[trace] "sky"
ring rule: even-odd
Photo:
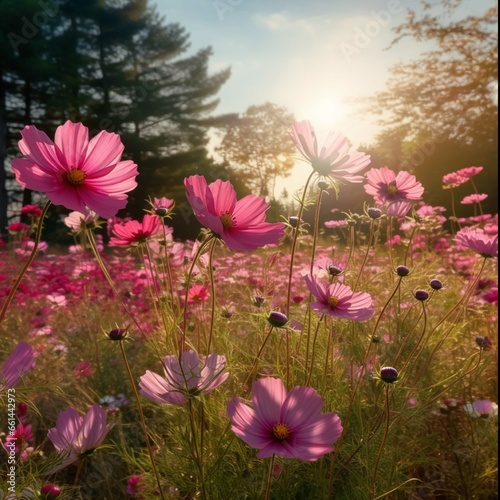
[[[377,130],[376,118],[363,111],[363,104],[368,96],[385,89],[385,84],[389,76],[389,69],[397,63],[416,59],[421,52],[431,47],[407,39],[388,49],[394,37],[393,29],[405,21],[408,8],[420,9],[420,0],[155,0],[158,12],[165,17],[165,22],[178,22],[190,35],[190,53],[211,45],[213,51],[209,66],[212,73],[230,67],[231,75],[218,94],[220,101],[215,113],[243,113],[249,106],[262,104],[269,101],[285,107],[294,114],[297,120],[309,119],[320,137],[332,130],[340,131],[348,137],[356,149],[361,145],[373,143]],[[461,13],[480,14],[493,4],[492,0],[464,0]],[[285,184],[295,190],[304,182],[303,165],[298,165]]]

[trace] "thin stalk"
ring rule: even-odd
[[[213,270],[213,255],[217,240],[213,239],[209,254],[209,265],[208,263],[209,271],[209,278],[211,290],[211,310],[210,325],[209,336],[207,344],[207,356],[209,355],[210,351],[213,334],[215,321],[215,303],[216,299],[215,292],[215,284]]]
[[[350,398],[347,413],[343,423],[344,430],[336,444],[336,452],[333,457],[330,471],[328,499],[329,497],[330,499],[332,490],[335,466],[339,448],[348,427],[352,410],[354,398],[364,375],[364,371],[366,366],[373,341],[373,337],[375,336],[378,326],[385,312],[400,286],[402,278],[400,277],[393,291],[383,307],[372,330],[370,338],[370,342],[366,352],[359,376]]]
[[[51,203],[50,201],[47,201],[43,209],[38,223],[37,230],[35,236],[34,245],[30,254],[26,262],[13,285],[10,290],[4,303],[0,311],[0,324],[5,316],[8,308],[22,280],[29,268],[36,254],[39,244],[41,237],[43,226],[43,221],[46,216]]]
[[[367,261],[369,254],[374,232],[374,219],[370,219],[370,223],[369,234],[367,242],[367,248],[360,268],[354,285],[352,289],[353,292],[355,292]]]
[[[264,500],[268,500],[270,499],[271,487],[272,480],[274,469],[275,458],[275,454],[273,454],[271,459],[268,476],[265,495]]]
[[[311,348],[311,362],[310,369],[307,376],[305,386],[309,386],[314,366],[315,350],[316,341],[320,326],[325,315],[323,314],[322,314],[316,326],[316,327]],[[307,358],[309,354],[310,353],[306,352],[306,360]],[[309,342],[307,346],[308,348],[309,346]]]
[[[192,443],[195,460],[197,466],[199,471],[200,477],[201,494],[203,499],[207,498],[205,486],[204,471],[202,461],[202,456],[198,446],[196,435],[196,426],[192,398],[190,397],[188,398],[189,412],[189,417],[192,436]]]
[[[294,234],[292,245],[289,271],[288,282],[287,296],[286,307],[286,316],[289,316],[290,307],[291,291],[291,287],[293,272],[294,261],[295,257],[297,240],[300,228],[301,220],[304,208],[305,201],[309,184],[315,172],[314,170],[308,178],[304,187],[303,195],[300,203],[298,215],[297,226],[295,229]]]
[[[374,499],[376,490],[376,482],[378,471],[380,465],[381,457],[383,452],[389,431],[390,417],[390,407],[389,388],[389,384],[386,384],[385,391],[385,403],[386,415],[384,432],[379,452],[376,461],[373,474],[371,493],[371,499]]]
[[[187,323],[187,308],[189,289],[190,284],[193,270],[201,254],[205,247],[215,236],[211,235],[201,243],[193,260],[189,269],[185,286],[184,306],[183,317],[183,326],[181,330],[181,337],[179,345],[179,360],[185,348],[186,333]]]
[[[139,396],[131,370],[128,361],[122,340],[118,340],[121,352],[124,362],[126,370],[130,383],[132,387],[138,410],[141,427],[144,435],[153,471],[159,490],[160,495],[163,500],[165,498],[162,489],[160,479],[154,459],[153,452],[147,431],[146,425]]]
[[[115,295],[120,301],[123,308],[128,315],[132,320],[143,337],[143,338],[147,337],[139,321],[135,317],[125,303],[116,287],[112,278],[107,269],[101,256],[99,252],[92,232],[85,230],[86,235],[87,234],[90,247],[97,261],[99,266]]]

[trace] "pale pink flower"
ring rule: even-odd
[[[238,398],[233,398],[228,405],[227,409],[233,432],[251,447],[259,450],[257,458],[268,458],[274,454],[286,458],[292,458],[304,461],[315,461],[323,455],[333,451],[333,445],[341,436],[343,429],[339,418],[336,413],[320,413],[323,406],[323,400],[313,388],[297,386],[288,393],[281,379],[267,377],[255,381],[252,388],[252,407],[248,406]]]
[[[358,321],[364,321],[370,319],[374,313],[372,306],[373,301],[371,296],[367,293],[363,292],[353,292],[350,287],[338,282],[329,285],[324,282],[319,281],[315,278],[309,275],[304,277],[309,290],[317,300],[316,302],[311,302],[310,306],[313,310],[336,317]]]
[[[213,354],[199,358],[198,354],[191,349],[182,353],[180,362],[177,356],[169,355],[164,358],[164,377],[148,370],[140,379],[139,385],[141,389],[140,393],[150,400],[158,403],[182,405],[186,403],[190,397],[203,393],[208,394],[218,387],[226,380],[229,374],[225,372],[226,364],[226,357]]]
[[[112,231],[113,236],[110,239],[109,246],[124,246],[135,245],[146,242],[148,238],[158,235],[162,233],[162,226],[160,218],[156,215],[146,214],[141,222],[134,220],[130,220],[122,224],[113,224]]]
[[[360,175],[356,175],[367,167],[370,162],[370,156],[364,153],[351,150],[351,145],[346,136],[339,132],[330,132],[321,147],[318,146],[318,141],[314,130],[308,119],[300,122],[297,122],[292,125],[291,136],[296,146],[303,156],[310,162],[313,169],[319,174],[323,176],[329,176],[337,180],[351,182],[362,182],[364,178]]]
[[[498,234],[491,235],[487,234],[481,228],[470,228],[466,227],[457,232],[454,239],[457,244],[461,247],[470,249],[485,257],[498,257]]]
[[[99,219],[99,215],[90,209],[86,208],[85,213],[83,213],[76,211],[71,212],[64,220],[64,224],[68,227],[74,231],[78,231],[85,228],[87,225],[91,225]]]
[[[44,132],[40,131],[34,126],[28,125],[21,131],[22,139],[18,144],[24,158],[12,160],[12,168],[17,180],[23,187],[45,193],[48,199],[54,204],[84,213],[87,206],[104,218],[113,217],[118,211],[127,205],[127,193],[136,187],[137,165],[131,161],[120,161],[124,148],[119,135],[102,131],[89,142],[89,130],[83,124],[69,121],[57,128],[53,143]]]
[[[471,404],[469,403],[464,405],[464,409],[470,416],[478,418],[486,418],[498,415],[498,404],[489,400],[477,400]]]
[[[417,181],[415,176],[405,171],[401,171],[396,174],[394,171],[386,167],[378,169],[372,169],[366,173],[367,184],[364,186],[366,193],[374,197],[375,202],[380,206],[387,205],[387,215],[398,216],[404,216],[411,207],[412,202],[420,200],[423,193],[424,189],[421,183]]]
[[[234,189],[230,182],[218,180],[208,185],[204,176],[194,175],[185,179],[186,195],[196,217],[201,224],[210,229],[225,242],[228,247],[233,250],[254,250],[269,244],[278,244],[284,233],[285,226],[281,223],[265,223],[265,212],[270,208],[263,198],[252,194],[238,200]]]
[[[55,427],[49,429],[47,436],[52,442],[57,451],[63,458],[62,464],[52,469],[48,474],[56,472],[77,461],[83,454],[92,450],[99,446],[104,440],[110,428],[106,424],[106,412],[104,408],[99,405],[93,405],[83,418],[74,407],[69,407],[65,410],[59,413],[57,419]]]
[[[9,357],[2,366],[0,370],[0,390],[7,388],[13,388],[18,384],[24,374],[34,366],[34,351],[32,347],[24,341],[20,341],[16,346]]]
[[[488,198],[488,194],[473,194],[471,195],[466,196],[461,200],[460,204],[478,204],[487,199]]]

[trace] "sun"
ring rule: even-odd
[[[303,107],[302,114],[303,119],[308,119],[317,131],[338,129],[343,120],[347,114],[347,106],[341,97],[334,93],[328,93],[320,98],[312,100]]]

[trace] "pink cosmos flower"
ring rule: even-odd
[[[470,228],[466,227],[457,232],[454,239],[457,244],[461,247],[470,249],[478,253],[484,257],[498,257],[498,234],[491,235],[487,234],[481,228]]]
[[[374,313],[372,306],[372,298],[368,293],[362,292],[352,292],[351,288],[339,282],[328,285],[309,275],[304,277],[308,288],[317,300],[317,302],[311,302],[310,307],[316,311],[341,318],[359,321],[364,321],[370,319]]]
[[[443,176],[442,180],[443,186],[444,189],[448,189],[457,187],[465,183],[469,180],[468,178],[460,175],[456,172],[452,172]]]
[[[485,194],[473,194],[471,195],[466,196],[461,200],[460,204],[478,204],[487,199],[489,195]]]
[[[248,195],[238,201],[233,187],[230,182],[218,180],[208,185],[204,176],[194,175],[185,179],[186,195],[196,217],[201,224],[210,229],[223,240],[230,249],[237,250],[254,250],[269,244],[277,244],[283,236],[285,227],[283,223],[265,223],[265,212],[270,208],[263,198],[253,195]]]
[[[149,214],[145,214],[141,223],[135,220],[131,220],[121,224],[113,224],[112,231],[113,236],[110,239],[109,246],[123,246],[136,245],[145,242],[147,238],[157,235],[163,232],[161,222],[158,216]]]
[[[84,378],[89,377],[93,374],[92,363],[89,361],[85,361],[78,363],[73,370],[73,374],[74,373],[77,380],[86,377]]]
[[[258,449],[257,458],[266,458],[274,454],[286,458],[293,458],[305,461],[315,461],[324,454],[333,451],[333,444],[339,439],[343,430],[339,417],[334,413],[320,414],[324,401],[313,388],[296,386],[288,393],[281,379],[268,377],[257,380],[252,386],[252,408],[245,404],[238,398],[233,398],[228,405],[227,409],[233,432],[252,448]]]
[[[128,478],[126,490],[128,495],[133,498],[136,498],[140,493],[143,488],[141,484],[142,480],[142,476],[140,475],[133,475]]]
[[[34,351],[32,347],[24,341],[20,341],[16,346],[9,357],[0,369],[0,390],[7,388],[14,388],[20,380],[22,376],[34,366]]]
[[[127,193],[136,187],[137,165],[131,161],[120,161],[124,148],[119,135],[102,131],[89,142],[89,130],[83,124],[69,121],[57,128],[54,142],[43,132],[30,124],[21,131],[22,139],[18,144],[24,158],[12,160],[12,168],[17,180],[23,187],[37,191],[45,192],[48,199],[54,204],[84,213],[86,206],[105,218],[113,216],[127,204]]]
[[[469,179],[483,171],[483,167],[481,166],[469,166],[471,167],[466,167],[458,170],[456,173],[459,176]]]
[[[370,162],[370,156],[358,151],[350,151],[351,145],[348,139],[341,132],[330,132],[320,150],[318,147],[318,141],[314,130],[309,121],[305,120],[293,124],[291,134],[292,139],[302,155],[310,162],[313,169],[319,174],[323,176],[330,176],[336,180],[359,183],[363,181],[363,177],[357,174],[368,166]]]
[[[411,207],[411,202],[420,200],[423,193],[424,189],[421,183],[417,181],[415,176],[405,171],[401,171],[396,174],[394,171],[386,167],[378,169],[372,169],[366,173],[367,184],[364,186],[366,193],[374,197],[375,202],[380,206],[384,205],[388,205],[387,214],[399,216],[406,214]]]
[[[27,443],[34,441],[34,436],[31,425],[24,425],[21,421],[17,426],[13,434],[8,434],[5,439],[3,446],[8,452],[13,447],[17,455],[28,447]]]
[[[83,454],[96,448],[103,442],[110,428],[106,424],[106,412],[104,408],[99,405],[93,405],[83,418],[72,406],[59,413],[57,418],[56,427],[49,429],[47,436],[52,442],[60,455],[64,457],[62,463],[58,466],[51,470],[48,474],[56,472],[77,461]]]
[[[193,285],[188,292],[188,303],[191,304],[199,303],[208,300],[209,295],[206,287],[202,285]]]
[[[199,358],[197,353],[191,349],[182,353],[181,362],[177,356],[169,355],[164,358],[164,366],[165,378],[148,370],[140,379],[139,385],[141,389],[140,393],[150,400],[158,403],[182,405],[186,403],[190,397],[203,393],[208,394],[222,384],[227,378],[229,374],[225,372],[226,362],[225,357],[214,354],[210,354],[207,358],[203,357]]]

